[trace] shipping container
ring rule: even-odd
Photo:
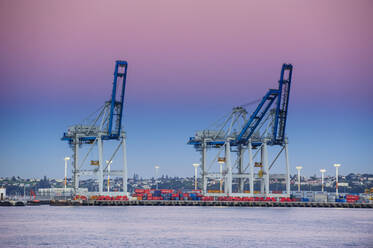
[[[314,201],[317,202],[327,202],[327,194],[315,194]]]
[[[160,197],[161,195],[161,191],[159,190],[155,190],[153,193],[153,198],[155,196],[156,197]]]
[[[144,193],[145,191],[145,189],[135,189],[135,193],[137,194],[140,193]]]
[[[328,195],[327,200],[329,202],[335,202],[336,198],[335,195]]]

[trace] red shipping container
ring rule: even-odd
[[[359,196],[357,195],[346,195],[346,199],[350,199],[359,200]]]

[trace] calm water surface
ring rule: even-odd
[[[33,206],[31,207],[0,207],[0,247],[373,247],[373,210],[367,209],[333,209],[311,208],[265,208],[199,207],[134,206],[122,207],[69,207]]]

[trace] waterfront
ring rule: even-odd
[[[155,206],[100,207],[91,206],[87,207],[71,207],[32,206],[28,207],[0,207],[0,233],[1,247],[149,247],[249,247],[373,247],[373,209],[333,209],[311,208],[243,208],[221,207],[177,207]]]

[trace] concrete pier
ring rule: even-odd
[[[56,206],[215,206],[238,207],[298,207],[321,208],[373,208],[373,203],[353,203],[331,202],[280,202],[240,201],[178,201],[156,200],[146,200],[124,201],[118,201],[112,200],[104,201],[90,200],[86,201],[80,200],[69,200],[65,201],[51,201],[49,205]]]
[[[24,206],[28,203],[26,201],[14,200],[3,200],[1,201],[0,202],[0,206]]]

